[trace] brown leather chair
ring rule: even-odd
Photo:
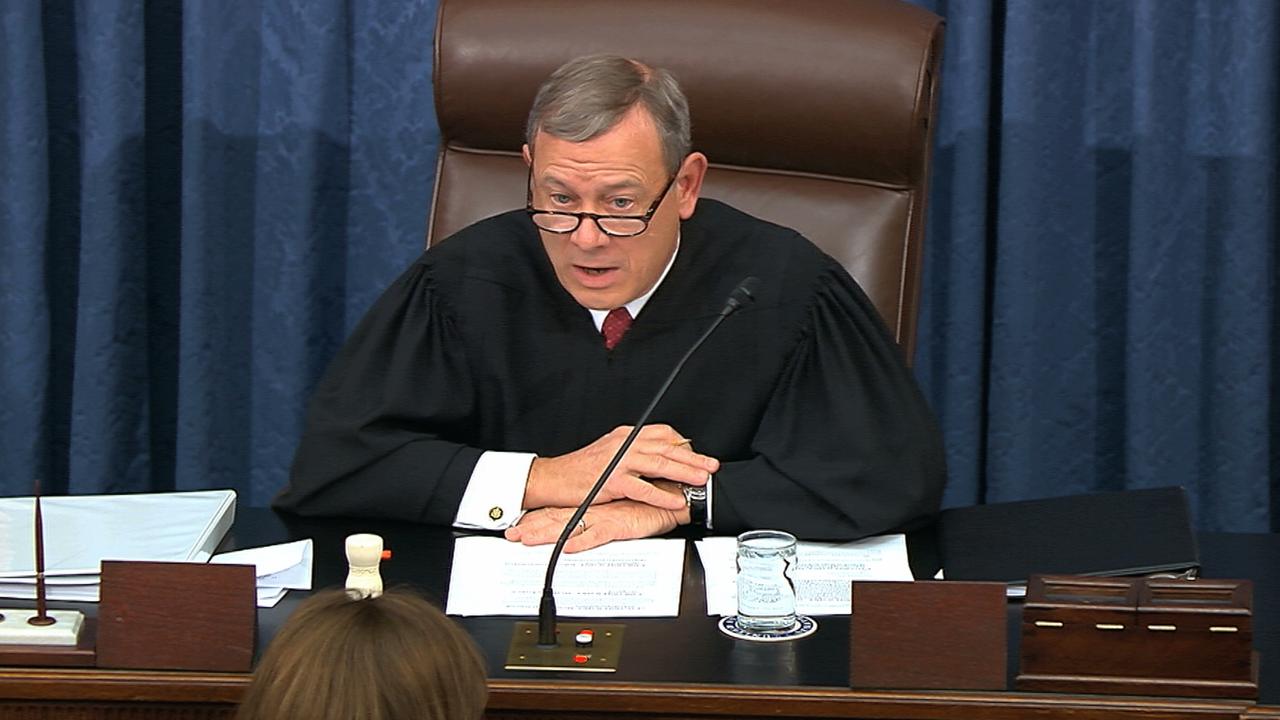
[[[441,0],[435,47],[435,99],[442,140],[427,242],[431,244],[484,217],[524,205],[526,169],[519,155],[527,113],[540,83],[560,64],[578,55],[606,52],[632,57],[671,71],[682,84],[691,105],[694,146],[712,161],[703,194],[801,232],[847,267],[879,309],[909,360],[913,357],[920,286],[925,201],[943,25],[941,18],[899,0],[649,0],[622,3],[608,0]]]

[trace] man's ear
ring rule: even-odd
[[[679,217],[683,220],[689,219],[694,213],[708,165],[707,157],[700,152],[695,152],[686,157],[677,173],[676,184]]]
[[[522,145],[522,154],[523,158],[527,165],[531,167],[532,158],[530,149],[529,145],[526,143]]]

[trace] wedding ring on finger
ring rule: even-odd
[[[580,534],[585,533],[587,529],[587,525],[584,518],[579,520],[576,526]]]

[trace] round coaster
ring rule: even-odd
[[[727,635],[739,639],[753,641],[770,642],[787,641],[806,637],[814,633],[817,627],[816,621],[809,616],[797,615],[796,623],[790,628],[774,631],[762,631],[745,629],[738,625],[738,616],[730,616],[722,618],[718,624],[720,630]]]

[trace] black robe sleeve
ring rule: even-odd
[[[273,507],[305,515],[350,515],[386,517],[450,525],[481,450],[465,444],[473,417],[474,391],[463,343],[457,340],[457,328],[448,304],[433,289],[429,262],[423,260],[414,264],[385,292],[355,330],[326,373],[313,395],[303,436],[295,457],[288,486],[273,500]]]
[[[834,261],[815,279],[815,288],[793,350],[773,392],[752,443],[752,458],[723,464],[714,481],[712,504],[714,533],[725,534],[753,528],[779,528],[807,539],[847,540],[901,528],[938,512],[946,474],[940,433],[924,399],[871,302]]]

